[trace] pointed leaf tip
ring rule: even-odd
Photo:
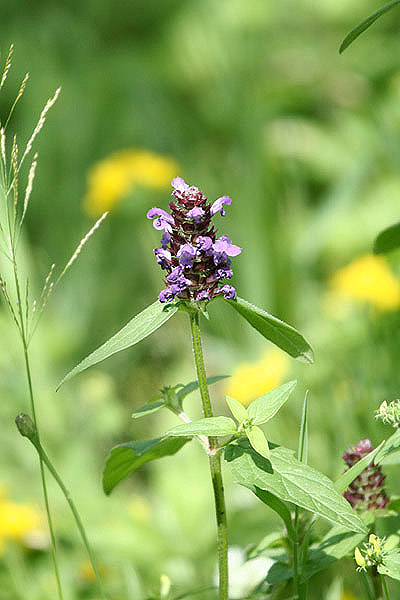
[[[156,301],[130,320],[125,326],[107,341],[84,359],[67,374],[57,386],[57,390],[68,380],[88,368],[125,349],[129,348],[148,336],[156,330],[176,313],[178,309],[177,304],[161,304],[158,299]]]
[[[296,329],[284,322],[263,310],[241,298],[238,297],[234,300],[226,300],[239,314],[247,320],[249,324],[253,327],[266,338],[294,358],[302,362],[310,364],[314,363],[314,357],[312,349],[310,345],[307,341]]]

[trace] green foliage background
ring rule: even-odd
[[[34,274],[38,291],[52,261],[61,266],[92,223],[81,208],[89,166],[116,150],[127,147],[149,149],[175,158],[181,166],[181,175],[204,190],[211,199],[227,193],[234,202],[220,228],[245,250],[235,263],[235,283],[240,295],[296,326],[312,343],[316,356],[315,366],[292,365],[299,382],[295,397],[275,420],[274,441],[296,448],[302,392],[310,388],[310,464],[334,478],[343,470],[341,456],[348,445],[368,436],[376,444],[390,432],[371,418],[380,401],[399,396],[400,313],[380,314],[367,307],[357,307],[342,321],[326,310],[324,301],[330,274],[359,255],[370,252],[375,234],[400,217],[400,12],[393,10],[340,57],[338,46],[349,29],[378,6],[371,0],[219,0],[98,0],[72,1],[17,0],[0,5],[0,46],[4,57],[11,41],[16,45],[14,63],[0,106],[3,116],[26,69],[32,77],[11,127],[27,138],[46,99],[59,84],[63,91],[38,141],[39,163],[24,242],[25,263]],[[156,436],[177,422],[161,412],[140,423],[131,421],[130,414],[165,385],[194,379],[187,317],[179,314],[148,340],[79,377],[55,394],[56,384],[69,369],[141,309],[153,301],[162,283],[152,252],[159,237],[144,216],[150,206],[166,206],[169,194],[136,189],[108,218],[52,300],[33,347],[34,370],[44,442],[76,498],[100,560],[111,599],[146,598],[157,589],[160,575],[167,572],[178,592],[209,584],[214,562],[214,524],[206,461],[195,444],[187,445],[179,455],[149,466],[106,499],[100,485],[102,464],[112,444]],[[4,305],[0,309],[0,409],[1,433],[0,482],[13,500],[41,506],[37,458],[15,430],[14,415],[28,406],[20,349]],[[266,343],[227,307],[214,306],[204,331],[209,375],[230,373],[237,363],[256,359]],[[0,561],[0,600],[55,598],[50,561],[46,553],[25,551],[9,546]],[[95,598],[95,591],[79,570],[85,559],[67,507],[56,489],[51,488],[63,573],[71,600]],[[278,523],[268,510],[244,490],[233,487],[227,482],[231,545],[256,543]],[[344,574],[347,588],[361,595],[350,560]],[[390,493],[400,493],[394,466],[387,469]],[[213,394],[218,412],[223,412],[222,384],[216,385]],[[325,594],[331,579],[316,580],[316,589]],[[195,394],[187,406],[199,415]],[[389,258],[399,273],[399,252]]]

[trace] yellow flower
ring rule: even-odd
[[[345,591],[342,593],[341,600],[357,600],[357,599],[351,592]]]
[[[24,537],[38,528],[40,521],[40,516],[32,506],[24,504],[18,504],[4,499],[0,499],[0,554],[5,542],[10,539],[23,541]]]
[[[235,369],[225,389],[225,393],[239,401],[246,406],[253,400],[280,385],[289,370],[290,362],[286,354],[276,349],[264,352],[258,361],[251,363],[242,363]]]
[[[180,169],[175,160],[146,150],[126,149],[112,154],[92,167],[88,174],[88,189],[84,201],[85,211],[92,216],[97,216],[108,210],[113,209],[115,205],[137,186],[141,185],[153,189],[164,189]]]
[[[355,260],[348,265],[338,270],[331,279],[332,289],[340,297],[363,302],[367,302],[379,309],[385,311],[396,310],[400,305],[400,285],[394,276],[384,258],[372,255],[365,255]]]
[[[356,564],[360,567],[365,567],[366,563],[365,559],[361,553],[358,547],[355,548],[354,557]]]

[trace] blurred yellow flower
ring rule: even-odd
[[[344,591],[341,597],[341,600],[358,600],[358,598],[351,593],[352,592]]]
[[[114,153],[94,165],[89,171],[87,180],[88,188],[84,201],[85,211],[92,216],[97,216],[108,210],[112,210],[117,203],[128,193],[140,185],[154,189],[163,189],[170,184],[171,180],[179,171],[179,167],[175,160],[146,150],[130,149],[125,149]]]
[[[287,355],[277,349],[265,351],[257,362],[249,363],[242,363],[237,366],[232,375],[225,389],[225,393],[239,401],[246,406],[252,401],[276,387],[280,385],[288,372],[290,365],[290,361]]]
[[[34,531],[39,527],[40,521],[40,515],[32,506],[24,504],[18,504],[2,498],[0,498],[0,554],[6,541],[11,539],[19,541],[23,541],[26,536]]]
[[[385,259],[382,257],[371,255],[366,255],[358,258],[346,266],[335,272],[331,279],[332,290],[336,296],[346,299],[353,299],[357,301],[366,302],[383,311],[388,311],[397,309],[400,305],[400,284],[391,271]]]

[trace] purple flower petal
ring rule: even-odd
[[[169,265],[171,260],[171,253],[167,250],[164,248],[155,248],[154,251],[156,258],[158,264],[160,264],[161,268],[164,269],[168,268]]]
[[[187,217],[191,218],[196,222],[194,223],[199,223],[205,212],[202,208],[198,207],[194,207],[194,208],[190,210],[187,214]]]
[[[189,187],[189,185],[180,177],[176,177],[172,180],[171,184],[174,189],[179,191],[182,192],[186,191]]]
[[[225,285],[220,288],[220,291],[224,294],[224,298],[227,299],[234,299],[236,296],[236,290],[233,286],[229,285]]]
[[[183,244],[177,253],[179,260],[180,265],[184,267],[192,267],[196,251],[194,247],[190,244]]]
[[[223,209],[223,204],[229,205],[233,204],[231,198],[227,196],[224,196],[219,198],[212,204],[210,211],[212,217],[214,215],[218,212],[223,216],[227,215]]]
[[[236,256],[240,254],[243,249],[238,246],[233,244],[231,240],[226,236],[220,236],[213,245],[214,252],[218,255],[223,253],[229,256]]]
[[[159,295],[159,299],[161,303],[165,303],[173,299],[175,296],[176,295],[171,288],[166,288],[161,291]]]
[[[207,236],[199,236],[197,239],[197,249],[200,250],[207,251],[211,249],[212,245],[212,241],[211,237]]]
[[[171,237],[170,233],[166,232],[165,231],[162,235],[161,240],[161,244],[164,249],[166,248],[171,239]]]
[[[153,227],[157,230],[162,230],[167,231],[171,233],[172,231],[171,225],[174,225],[174,220],[172,216],[167,212],[162,209],[158,208],[151,208],[147,213],[147,218],[150,219],[157,217],[153,222]]]
[[[200,293],[199,291],[195,297],[195,300],[198,301],[208,300],[209,299],[209,295],[207,290],[201,290]]]

